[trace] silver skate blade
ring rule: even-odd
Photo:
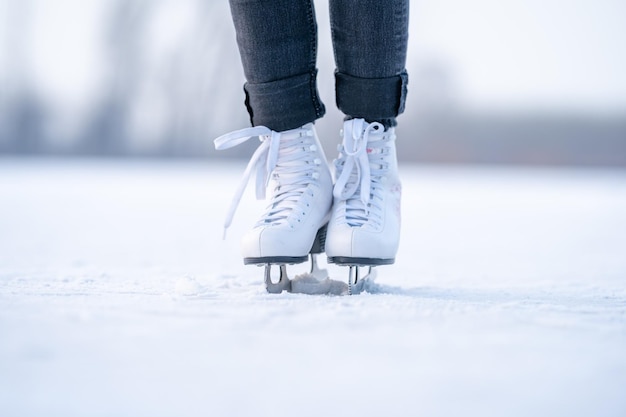
[[[349,272],[347,294],[352,295],[358,294],[362,292],[366,289],[366,285],[369,280],[374,278],[375,272],[372,266],[362,267],[354,265],[349,265]],[[361,268],[367,268],[367,272],[363,276]]]
[[[363,266],[349,265],[349,278],[347,283],[331,279],[326,269],[319,268],[317,261],[317,254],[311,254],[310,258],[311,264],[310,272],[301,274],[292,279],[288,279],[287,268],[286,264],[279,264],[280,271],[277,283],[272,281],[271,270],[272,264],[265,264],[265,274],[264,278],[267,292],[273,294],[279,294],[284,291],[303,294],[314,295],[355,295],[367,290],[369,281],[374,279],[376,270],[370,266]]]
[[[320,269],[317,260],[317,254],[310,254],[310,261],[311,265],[310,272],[309,274],[317,279],[321,281],[322,280],[326,279],[330,276],[329,275],[326,269]]]
[[[271,264],[266,264],[265,267],[264,282],[265,280],[266,289],[268,293],[279,294],[285,291],[291,292],[291,280],[287,277],[286,265],[283,264],[279,265],[280,272],[279,279],[277,283],[272,283],[271,270]]]

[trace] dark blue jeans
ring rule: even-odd
[[[316,83],[317,29],[313,0],[229,0],[245,76],[246,105],[253,125],[264,125],[275,131],[282,131],[299,127],[324,116],[325,108],[319,96]],[[408,78],[405,68],[408,34],[409,0],[330,0],[330,19],[335,60],[336,102],[339,109],[349,118],[363,118],[370,122],[378,121],[387,126],[396,126],[396,118],[404,109]]]

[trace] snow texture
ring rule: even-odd
[[[253,223],[261,205],[247,192],[226,241],[222,240],[222,220],[244,167],[240,163],[9,159],[0,159],[0,416],[471,416],[625,416],[626,406],[626,171],[403,166],[403,238],[396,265],[378,268],[377,280],[358,296],[267,294],[263,286],[263,269],[244,265],[239,257],[238,238]],[[347,280],[347,269],[324,265],[335,281]],[[290,269],[292,276],[307,270],[304,265]]]

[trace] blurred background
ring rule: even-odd
[[[0,0],[0,155],[22,155],[193,157],[218,157],[211,142],[217,135],[249,125],[243,102],[243,79],[227,0]],[[398,127],[400,155],[406,161],[428,162],[608,166],[626,166],[626,2],[619,0],[474,0],[412,0],[408,69],[410,76],[408,105]],[[343,117],[334,107],[333,63],[328,16],[328,0],[318,1],[320,91],[327,108],[328,116],[318,122],[318,130],[331,158]],[[251,143],[225,153],[225,157],[246,157],[257,144]]]

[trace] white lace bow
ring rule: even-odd
[[[224,237],[231,224],[240,201],[253,171],[256,171],[256,199],[265,199],[267,188],[271,179],[277,180],[278,184],[267,211],[260,221],[266,223],[275,223],[285,220],[298,202],[304,188],[317,174],[312,171],[315,166],[320,164],[320,160],[313,157],[311,152],[302,152],[303,147],[307,150],[315,151],[316,147],[312,142],[313,130],[305,128],[297,129],[286,132],[276,132],[264,126],[256,126],[235,131],[221,136],[213,141],[217,150],[229,149],[242,143],[254,137],[258,137],[261,143],[252,156],[244,172],[242,180],[236,191],[226,216],[224,227]]]
[[[382,203],[381,190],[381,182],[385,181],[388,165],[386,158],[388,153],[387,146],[389,141],[395,139],[394,135],[385,133],[383,125],[377,122],[369,123],[362,119],[352,119],[344,124],[343,142],[339,149],[340,157],[335,162],[336,169],[339,174],[334,187],[333,194],[340,204],[343,204],[345,221],[352,226],[361,226],[368,222],[375,224],[381,220]]]

